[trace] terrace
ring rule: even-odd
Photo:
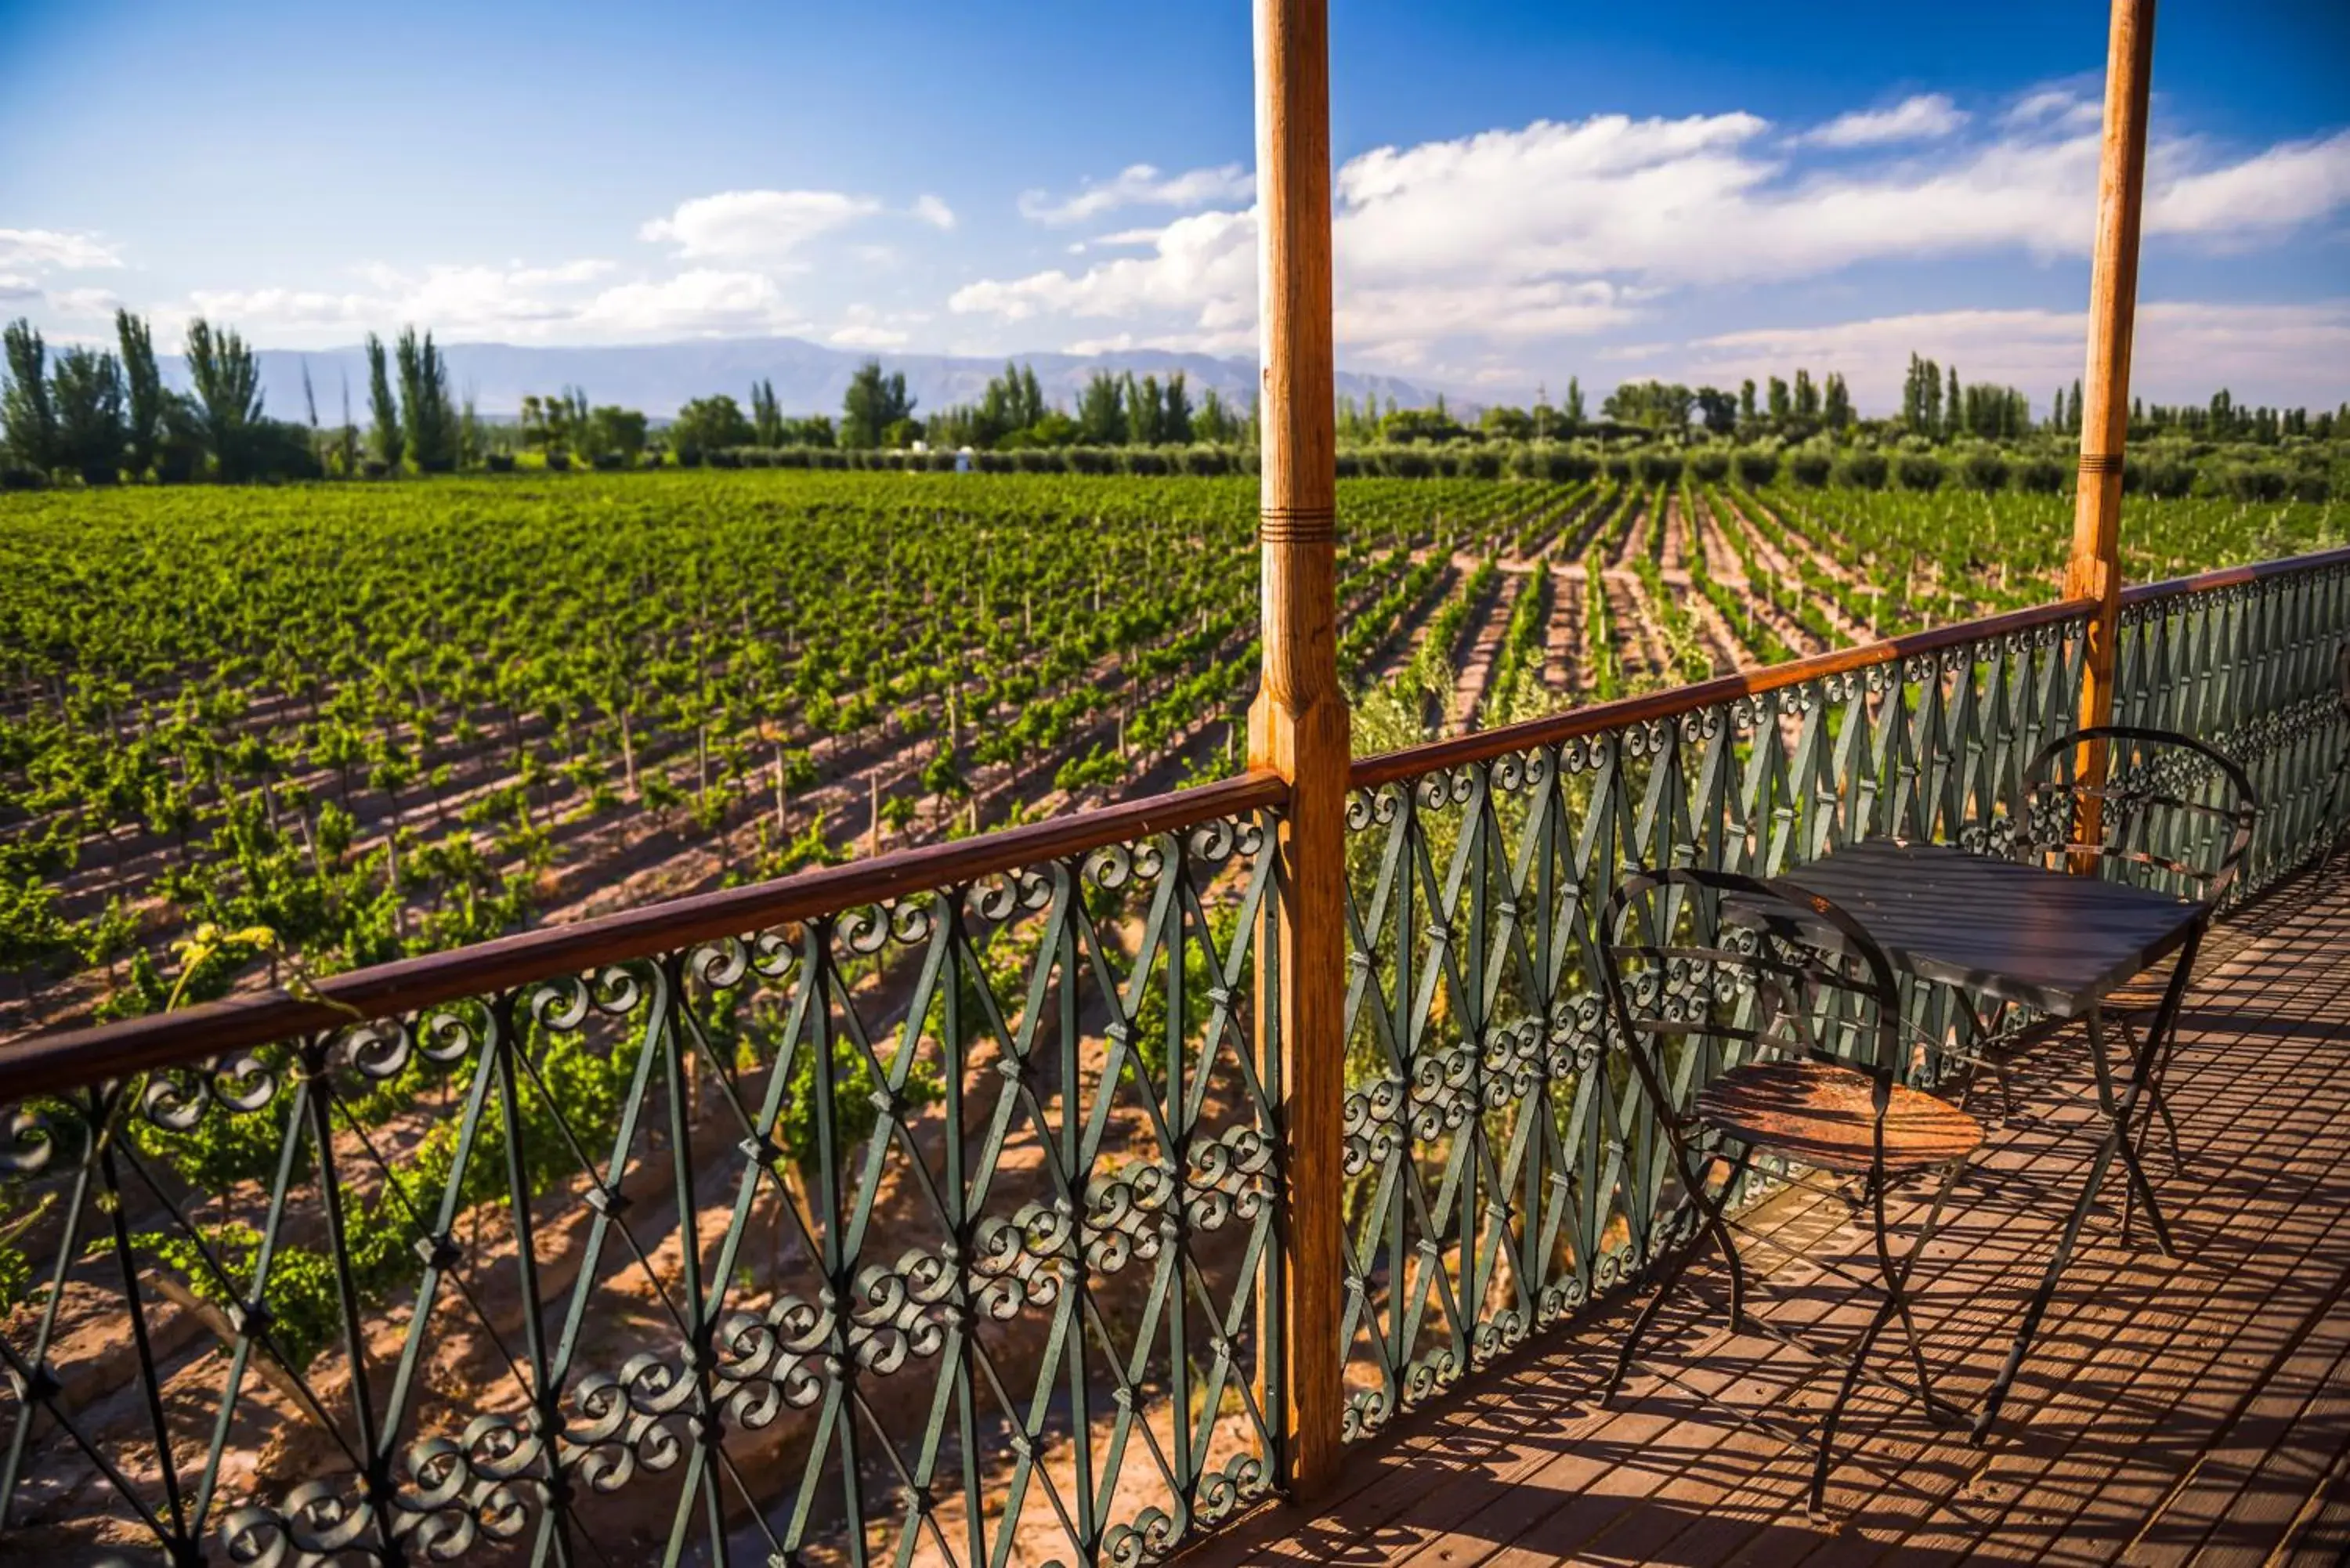
[[[9,1047],[0,1056],[13,1231],[40,1288],[0,1322],[0,1554],[46,1562],[1133,1563],[1195,1550],[1202,1561],[1819,1561],[1919,1550],[2057,1560],[2337,1552],[2350,1524],[2337,1044],[2350,1039],[2350,883],[2318,864],[2350,826],[2334,770],[2350,740],[2334,661],[2350,632],[2350,550],[2123,588],[2120,457],[2144,105],[2143,5],[2119,5],[2073,596],[2045,606],[1377,757],[1351,758],[1333,649],[1326,80],[1320,6],[1270,0],[1260,7],[1264,266],[1281,285],[1266,330],[1263,676],[1248,772],[1225,783]],[[1804,1506],[1820,1367],[1713,1323],[1725,1282],[1701,1263],[1612,1409],[1596,1397],[1642,1293],[1688,1242],[1690,1213],[1599,996],[1600,909],[1627,867],[1682,866],[1778,877],[1879,835],[2000,853],[2029,815],[2027,761],[2077,723],[2113,720],[2199,737],[2244,768],[2261,800],[2241,875],[2191,989],[2167,1095],[2179,1145],[2147,1144],[2179,1256],[2154,1251],[2109,1189],[2006,1409],[1980,1449],[1869,1388],[1849,1413],[1822,1518]],[[2095,1140],[2098,1081],[2079,1035],[2019,1018],[2014,1091],[1919,1276],[1922,1344],[1954,1397],[1984,1387]],[[1740,1208],[1774,1311],[1826,1335],[1857,1319],[1849,1189],[1783,1181]],[[1901,1001],[1926,1085],[1963,1078],[1950,989],[1913,982]]]

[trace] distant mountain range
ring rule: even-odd
[[[529,347],[493,343],[452,343],[444,348],[455,390],[488,417],[515,415],[525,393],[549,394],[576,384],[597,404],[619,404],[663,419],[694,398],[726,392],[746,407],[754,380],[773,380],[779,406],[786,414],[838,413],[853,371],[868,358],[904,374],[919,412],[975,401],[1006,358],[842,350],[793,337],[776,337],[609,347]],[[1258,384],[1258,366],[1251,359],[1141,349],[1106,354],[1018,353],[1007,358],[1032,367],[1048,400],[1072,410],[1086,381],[1097,370],[1166,378],[1181,370],[1195,406],[1208,389],[1243,408]],[[321,424],[339,423],[346,385],[354,421],[366,423],[367,369],[361,347],[315,351],[262,350],[259,355],[266,411],[275,418],[307,419],[302,381],[307,368]],[[1438,390],[1391,377],[1339,371],[1336,389],[1344,397],[1392,399],[1402,407],[1430,405]],[[166,378],[185,386],[184,364],[166,358]],[[1460,412],[1474,412],[1475,405],[1453,400]]]

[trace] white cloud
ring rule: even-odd
[[[682,336],[709,337],[747,333],[779,333],[796,329],[802,323],[772,278],[758,273],[693,269],[663,280],[619,285],[602,291],[566,322],[586,333],[641,337]]]
[[[2027,92],[2001,115],[2002,124],[2014,128],[2054,126],[2062,130],[2078,131],[2100,126],[2103,115],[2100,104],[2087,94],[2064,87],[2048,87]]]
[[[0,264],[35,268],[75,271],[121,267],[124,264],[117,248],[90,233],[27,229],[0,228]]]
[[[48,291],[47,296],[50,307],[61,315],[70,317],[91,319],[109,319],[123,304],[122,298],[109,290],[94,287],[78,287]]]
[[[649,221],[639,229],[639,237],[651,243],[675,243],[680,258],[782,262],[812,240],[881,211],[876,199],[837,192],[758,190],[723,192],[684,201],[668,216]]]
[[[1024,192],[1017,201],[1020,213],[1032,221],[1056,226],[1079,223],[1108,212],[1137,205],[1157,205],[1189,211],[1214,203],[1249,200],[1253,192],[1253,175],[1239,164],[1194,170],[1168,176],[1149,163],[1129,166],[1108,182],[1087,184],[1075,195],[1056,201],[1042,191]]]
[[[615,271],[618,264],[607,259],[585,258],[548,267],[529,267],[518,261],[512,264],[505,275],[514,286],[523,287],[584,283]]]
[[[878,349],[900,348],[908,342],[910,335],[903,330],[875,326],[852,324],[839,327],[827,335],[827,341],[837,347]]]
[[[1945,94],[1915,95],[1887,109],[1848,111],[1796,139],[1804,143],[1835,149],[1850,149],[1939,139],[1956,133],[1970,118]]]
[[[925,193],[917,197],[910,210],[910,215],[942,231],[951,231],[956,225],[956,216],[950,206],[941,198],[934,194]]]
[[[827,334],[827,340],[837,347],[879,349],[904,347],[910,336],[904,324],[928,321],[926,313],[893,313],[885,315],[868,304],[857,303],[846,307],[841,323]]]
[[[2178,173],[2155,185],[2148,193],[2144,221],[2148,233],[2194,234],[2220,248],[2236,249],[2257,230],[2274,231],[2302,225],[2350,203],[2350,130],[2322,140],[2280,144],[2242,161],[2194,173]],[[2166,161],[2182,161],[2183,151]]]
[[[390,320],[377,314],[387,303],[373,296],[276,288],[246,290],[193,290],[182,306],[161,306],[153,313],[168,322],[193,315],[236,326],[248,336],[263,337],[330,327],[357,327]]]
[[[42,292],[34,279],[26,275],[11,274],[0,274],[0,299],[10,301],[40,298]]]
[[[589,341],[792,331],[806,324],[775,281],[762,272],[693,267],[666,277],[604,283],[615,265],[606,260],[579,260],[546,266],[435,265],[415,274],[375,264],[357,269],[367,289],[341,292],[279,288],[193,291],[183,305],[159,311],[165,320],[192,313],[232,323],[260,342],[342,340],[364,331],[389,332],[411,322],[430,329],[442,340]]]
[[[1360,154],[1336,171],[1335,226],[1339,342],[1356,355],[1418,365],[1470,339],[1497,348],[1620,328],[1692,290],[1828,275],[1858,264],[2006,252],[2039,258],[2086,256],[2094,220],[2098,137],[2079,127],[2069,95],[2052,88],[2026,113],[2020,104],[1996,135],[1958,139],[1949,100],[1932,96],[1838,122],[1842,147],[1937,130],[1950,140],[1931,155],[1864,158],[1818,168],[1762,118],[1742,113],[1638,120],[1618,115],[1528,126]],[[1212,348],[1246,348],[1256,317],[1253,213],[1226,206],[1107,237],[1143,253],[963,286],[950,297],[951,309],[1013,323],[1054,317],[1111,322],[1138,337]],[[2229,157],[2192,139],[2164,141],[2150,151],[2147,233],[2221,249],[2264,242],[2350,206],[2350,132]],[[1149,183],[1134,170],[1052,212],[1100,193]]]
[[[1149,256],[1119,258],[1076,274],[1056,269],[1014,280],[984,280],[959,288],[949,299],[949,308],[958,313],[991,314],[1007,321],[1022,321],[1044,313],[1113,318],[1140,311],[1167,311],[1191,316],[1206,329],[1232,326],[1242,317],[1253,324],[1255,222],[1253,212],[1208,212],[1179,219],[1159,233]]]

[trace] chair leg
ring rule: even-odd
[[[1965,1413],[1935,1395],[1907,1287],[1918,1263],[1937,1235],[1943,1210],[1968,1162],[1963,1158],[1950,1164],[1914,1241],[1897,1271],[1892,1267],[1881,1202],[1877,1211],[1877,1252],[1888,1292],[1895,1300],[1918,1382],[1921,1402],[1929,1419],[1939,1424],[1965,1421]]]
[[[1639,1345],[1709,1235],[1716,1239],[1729,1262],[1731,1278],[1733,1326],[1743,1319],[1744,1271],[1721,1218],[1740,1175],[1746,1169],[1752,1151],[1742,1146],[1730,1178],[1712,1204],[1705,1202],[1701,1170],[1690,1187],[1690,1199],[1702,1217],[1689,1243],[1674,1251],[1659,1278],[1656,1290],[1637,1318],[1619,1350],[1617,1365],[1601,1401],[1603,1407],[1612,1404],[1636,1359]]]
[[[1742,1330],[1748,1320],[1744,1306],[1747,1282],[1744,1268],[1724,1216],[1728,1204],[1751,1166],[1752,1151],[1751,1146],[1742,1146],[1721,1193],[1721,1199],[1713,1211],[1710,1228],[1722,1253],[1730,1277],[1730,1314],[1732,1330]]]
[[[1601,1400],[1603,1407],[1612,1404],[1636,1359],[1639,1345],[1698,1249],[1697,1243],[1702,1236],[1692,1238],[1690,1244],[1677,1249],[1668,1260],[1652,1295],[1641,1310],[1619,1350],[1616,1366]]]
[[[1858,1383],[1861,1371],[1875,1341],[1897,1312],[1900,1302],[1894,1296],[1881,1304],[1856,1343],[1835,1398],[1825,1417],[1821,1429],[1809,1502],[1810,1511],[1815,1516],[1825,1512],[1825,1488],[1832,1459],[1835,1433],[1843,1410]]]

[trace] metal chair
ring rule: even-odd
[[[2219,908],[2239,877],[2261,808],[2260,794],[2241,764],[2204,741],[2169,731],[2107,724],[2082,729],[2049,741],[2033,756],[2025,771],[2015,856],[2054,870],[2078,870],[2089,867]],[[2128,1051],[2137,1052],[2136,1031],[2144,1017],[2158,1009],[2178,961],[2174,954],[2111,995],[2102,1012],[2118,1025]],[[2148,1121],[2160,1115],[2175,1161],[2179,1157],[2177,1125],[2162,1091],[2176,1035],[2164,1042],[2143,1097]],[[1991,1064],[2001,1090],[2003,1114],[2012,1114],[2012,1096],[1996,1032],[1977,1017],[1978,1061]],[[2095,747],[2104,753],[2105,782],[2085,784],[2078,773]]]
[[[1689,1239],[1664,1261],[1654,1292],[1623,1344],[1607,1397],[1612,1399],[1635,1361],[1640,1344],[1692,1258],[1711,1239],[1728,1262],[1732,1325],[1748,1326],[1846,1369],[1818,1437],[1810,1506],[1822,1510],[1837,1422],[1883,1330],[1898,1315],[1908,1340],[1918,1386],[1871,1378],[1915,1397],[1939,1420],[1962,1414],[1934,1394],[1907,1292],[1911,1272],[1930,1242],[1959,1171],[1984,1137],[1981,1124],[1959,1107],[1906,1085],[1898,992],[1887,955],[1856,922],[1829,901],[1746,877],[1693,869],[1635,873],[1615,890],[1602,914],[1600,966],[1611,1019],[1670,1148]],[[1801,1342],[1746,1313],[1746,1276],[1727,1214],[1759,1156],[1862,1181],[1861,1201],[1871,1210],[1881,1303],[1846,1356]],[[1946,1173],[1914,1242],[1897,1265],[1887,1237],[1886,1191],[1893,1179],[1940,1168]],[[1696,1084],[1687,1106],[1670,1085]],[[1711,1187],[1707,1175],[1726,1163],[1726,1176]]]

